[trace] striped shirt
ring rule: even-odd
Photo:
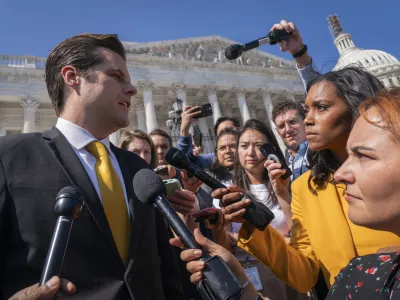
[[[292,173],[291,178],[291,182],[292,182],[304,173],[308,171],[308,162],[307,158],[308,142],[306,141],[299,145],[299,149],[296,154],[295,156],[290,156],[288,160],[289,164],[289,168],[291,169]]]

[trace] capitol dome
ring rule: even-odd
[[[352,39],[352,35],[348,33],[344,33],[341,25],[337,16],[333,15],[328,17],[328,20],[332,34],[334,38],[334,43],[338,50],[340,55],[339,59],[333,70],[338,70],[350,65],[356,64],[363,67],[369,72],[377,77],[387,88],[400,87],[400,62],[392,55],[380,50],[366,50],[356,47]]]

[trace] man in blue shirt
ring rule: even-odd
[[[307,152],[308,144],[306,140],[305,127],[303,122],[305,115],[304,107],[298,102],[291,100],[284,100],[275,105],[272,112],[272,121],[275,123],[277,132],[280,136],[289,150],[290,156],[288,160],[290,168],[292,172],[291,181],[293,181],[308,170]]]

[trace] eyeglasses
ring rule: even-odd
[[[276,126],[276,130],[279,132],[283,132],[285,131],[287,126],[291,127],[291,128],[295,129],[299,127],[302,121],[300,118],[294,118],[292,119],[287,121],[283,123]]]

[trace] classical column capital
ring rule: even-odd
[[[175,93],[177,93],[181,91],[186,92],[186,88],[187,88],[186,84],[184,82],[181,82],[177,83],[173,83],[172,86],[172,91]]]
[[[140,80],[138,83],[139,90],[144,91],[151,91],[153,89],[154,85],[155,84],[151,81],[147,79],[145,80]]]
[[[31,95],[28,95],[21,98],[21,106],[24,108],[30,108],[35,110],[39,107],[39,103],[38,98]]]
[[[237,96],[244,96],[245,92],[246,92],[246,88],[242,85],[238,86],[236,86],[232,88],[232,92]]]
[[[263,87],[259,89],[259,94],[263,97],[267,96],[271,96],[274,91],[273,90],[273,89],[265,87]]]
[[[216,93],[218,89],[217,85],[213,83],[205,85],[204,84],[203,90],[208,96],[213,94],[217,94]]]

